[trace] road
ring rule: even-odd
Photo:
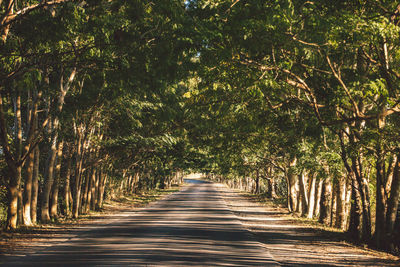
[[[12,262],[5,263],[8,266],[26,265],[35,266],[88,266],[92,265],[149,266],[277,266],[268,250],[259,243],[249,231],[245,229],[233,212],[228,208],[214,184],[199,180],[188,180],[189,185],[184,187],[181,191],[173,194],[147,208],[140,211],[127,213],[117,221],[99,226],[63,243],[53,246],[24,257],[19,257]]]

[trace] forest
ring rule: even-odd
[[[61,217],[77,217],[90,211],[101,209],[104,200],[113,196],[171,186],[186,172],[195,171],[205,173],[212,179],[279,201],[292,213],[344,231],[355,241],[395,253],[400,251],[400,8],[396,0],[334,0],[330,1],[274,0],[160,0],[154,1],[132,0],[0,0],[0,225],[7,230],[54,221]]]

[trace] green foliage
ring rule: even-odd
[[[280,194],[287,194],[285,175],[306,171],[332,180],[346,176],[346,165],[356,161],[370,171],[383,156],[386,166],[399,150],[400,48],[398,3],[394,1],[296,1],[287,0],[261,1],[194,0],[189,1],[90,1],[71,1],[49,8],[40,8],[13,22],[6,42],[0,45],[0,86],[7,139],[13,153],[18,151],[15,120],[16,98],[20,95],[24,120],[22,127],[24,146],[29,129],[25,118],[34,101],[38,103],[40,124],[51,117],[60,119],[60,125],[52,131],[39,127],[41,146],[48,145],[49,139],[56,131],[71,153],[78,140],[84,139],[88,151],[97,151],[86,167],[102,165],[118,184],[123,174],[139,171],[146,177],[143,186],[162,186],[164,177],[185,169],[223,174],[230,179],[246,176],[258,170],[265,174],[268,168],[274,169]],[[58,96],[67,84],[69,89],[63,100]],[[375,177],[372,173],[370,187],[375,190]],[[0,7],[5,13],[4,2]]]

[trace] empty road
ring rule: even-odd
[[[181,191],[171,195],[147,208],[137,212],[129,212],[118,220],[110,222],[62,243],[23,257],[16,257],[4,265],[11,266],[16,265],[51,266],[129,265],[140,266],[230,266],[235,265],[244,266],[273,266],[278,265],[272,258],[270,253],[256,241],[251,233],[245,229],[237,218],[230,210],[224,202],[215,186],[211,183],[198,180],[188,180],[189,185],[185,187]]]

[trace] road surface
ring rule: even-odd
[[[147,208],[137,212],[130,212],[118,220],[98,227],[62,243],[23,257],[16,257],[6,263],[7,266],[27,265],[36,266],[88,266],[93,265],[100,266],[104,265],[135,266],[267,266],[278,266],[267,249],[260,244],[254,237],[241,223],[236,215],[228,208],[214,184],[199,180],[188,180],[189,185],[179,192],[171,195]]]

